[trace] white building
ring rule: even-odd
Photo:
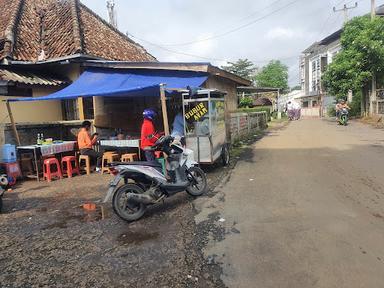
[[[340,36],[341,38],[342,28],[322,40],[313,44],[305,50],[303,52],[300,61],[300,71],[301,79],[302,95],[300,99],[303,111],[303,116],[321,116],[328,106],[333,104],[333,99],[332,95],[328,95],[322,86],[321,78],[327,67],[332,61],[335,56],[341,49]]]

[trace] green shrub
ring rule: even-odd
[[[353,101],[349,105],[351,109],[350,111],[350,115],[353,116],[360,117],[361,115],[361,93],[356,93],[353,98]]]
[[[240,100],[239,107],[244,108],[254,107],[253,106],[253,99],[250,97],[246,97],[248,96],[241,98]]]
[[[246,113],[259,112],[266,112],[267,114],[267,118],[269,122],[271,119],[271,115],[272,107],[268,106],[266,106],[264,107],[245,108],[240,108],[234,112],[242,112]]]
[[[330,106],[328,106],[327,111],[327,115],[330,117],[335,117],[336,115],[336,110],[334,105]]]

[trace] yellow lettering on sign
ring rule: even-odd
[[[189,111],[185,113],[185,118],[188,120],[192,117],[197,121],[203,116],[207,113],[208,113],[208,109],[205,107],[204,103],[199,103],[193,108]]]

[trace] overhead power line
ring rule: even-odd
[[[268,5],[263,7],[263,8],[256,10],[258,11],[253,12],[250,14],[237,20],[236,23],[244,22],[243,21],[253,17],[254,16],[261,13],[262,12],[284,0],[277,0]],[[216,30],[218,31],[213,32],[213,34],[222,33],[220,32],[224,29],[219,30],[221,31]],[[169,44],[165,46],[171,46],[174,44]],[[230,25],[227,25],[228,29],[230,28]],[[231,23],[234,24],[236,24],[235,23]],[[233,26],[232,24],[231,26]]]
[[[203,56],[197,55],[192,54],[179,51],[176,51],[152,42],[135,36],[130,33],[126,33],[129,37],[133,38],[142,42],[144,42],[150,45],[158,48],[173,54],[175,54],[187,56],[202,59],[215,61],[219,61],[228,62],[228,60],[221,59],[217,58]]]
[[[229,63],[234,62],[227,59],[223,59],[217,58],[198,55],[188,53],[174,50],[157,44],[138,37],[129,33],[127,33],[128,36],[142,42],[144,42],[150,45],[158,48],[173,54],[182,55],[190,57],[202,59],[212,61],[228,62]],[[271,59],[259,60],[261,59],[255,60],[250,60],[251,62],[256,63],[266,63],[273,59],[272,57]],[[298,55],[294,55],[294,56],[285,57],[276,59],[274,60],[278,60],[283,61],[292,59],[298,57]]]
[[[164,46],[184,46],[202,42],[221,37],[233,33],[256,23],[300,1],[302,0],[294,0],[279,8],[274,10],[267,14],[252,21],[235,28],[227,31],[223,33],[220,33],[204,39],[200,39],[195,41],[191,41],[187,43],[171,44],[160,44],[137,37],[130,33],[126,33],[131,37],[136,39],[139,41],[144,42],[150,45],[158,48],[173,54],[183,55],[185,56],[197,58],[211,61],[230,62],[229,60],[210,57],[202,56],[174,50]],[[241,21],[247,19],[264,10],[265,10],[283,0],[277,0],[260,10],[249,15],[239,20]],[[252,62],[257,63],[266,63],[271,60],[251,60]],[[292,59],[298,57],[297,55],[289,57],[278,59],[282,61]]]
[[[218,38],[220,38],[238,31],[250,26],[267,18],[270,16],[275,14],[288,7],[293,5],[298,2],[304,0],[294,0],[279,8],[274,10],[269,13],[247,23],[239,26],[235,28],[229,30],[225,32],[219,33],[215,35],[208,37],[200,39],[197,39],[193,41],[184,42],[184,43],[163,44],[160,46],[185,46],[194,44],[198,43],[212,40]]]
[[[253,17],[253,16],[257,15],[271,7],[275,6],[275,5],[284,0],[276,0],[270,4],[248,15],[237,20],[236,23],[240,23],[243,22],[248,19]],[[224,32],[222,31],[224,30],[225,32],[228,31],[223,29],[227,29],[231,29],[231,26],[233,27],[233,25],[227,25],[225,28],[221,27],[222,29],[214,31],[212,34],[216,35]],[[182,43],[169,43],[171,44],[164,43],[163,46],[184,46],[184,44]],[[200,41],[202,39],[197,39],[197,41]],[[236,24],[234,23],[233,23],[231,24]]]

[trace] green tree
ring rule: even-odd
[[[272,60],[265,66],[261,70],[255,77],[255,81],[258,87],[262,87],[281,88],[282,92],[286,92],[289,90],[288,81],[288,67],[282,63],[278,60]]]
[[[345,98],[348,93],[348,90],[352,90],[354,94],[361,94],[362,90],[372,81],[372,74],[384,73],[384,19],[378,17],[372,21],[368,16],[361,16],[353,19],[345,25],[341,38],[342,51],[334,58],[334,60],[328,67],[322,78],[323,84],[327,91],[338,98]]]
[[[228,66],[223,66],[222,69],[235,74],[239,76],[252,81],[255,73],[257,70],[257,68],[250,60],[246,59],[240,59],[233,63],[230,62]]]

